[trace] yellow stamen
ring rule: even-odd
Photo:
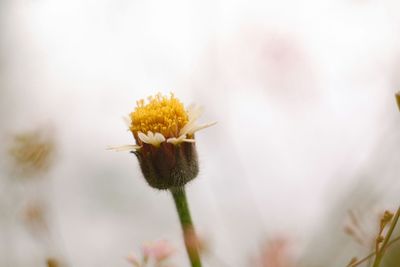
[[[130,114],[131,120],[131,124],[130,129],[135,136],[140,132],[147,134],[148,130],[154,133],[159,133],[163,134],[165,138],[174,137],[178,137],[180,129],[188,123],[188,115],[186,110],[181,102],[171,94],[169,97],[158,94],[157,95],[148,97],[148,102],[146,105],[144,99],[137,101],[137,106],[134,111]]]

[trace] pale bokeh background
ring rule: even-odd
[[[356,209],[367,215],[385,208],[395,208],[398,203],[400,160],[398,151],[400,118],[393,95],[400,86],[400,3],[394,0],[290,1],[148,1],[108,0],[96,1],[2,0],[0,5],[0,133],[5,141],[15,132],[52,125],[58,149],[53,168],[39,184],[14,182],[8,170],[6,149],[1,154],[3,220],[1,266],[42,266],[47,253],[43,245],[30,235],[20,223],[18,213],[31,196],[45,196],[50,204],[54,254],[62,254],[71,266],[129,266],[124,257],[146,241],[166,238],[179,248],[173,262],[178,266],[188,266],[181,242],[178,221],[169,195],[149,188],[141,176],[136,159],[131,154],[106,151],[108,145],[128,144],[134,142],[120,118],[133,110],[136,100],[158,92],[173,92],[185,103],[195,102],[205,107],[203,122],[218,120],[217,125],[196,135],[201,166],[201,175],[188,186],[189,200],[199,233],[208,241],[213,252],[229,266],[248,266],[264,240],[276,236],[286,236],[296,244],[298,257],[317,266],[344,266],[352,256],[361,256],[366,252],[344,235],[342,228],[348,209]],[[205,266],[220,266],[212,257],[208,257]]]

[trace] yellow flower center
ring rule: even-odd
[[[131,124],[130,129],[135,136],[137,136],[138,131],[147,134],[148,130],[154,133],[162,133],[166,138],[173,137],[178,137],[180,129],[188,123],[188,115],[186,110],[181,102],[171,94],[169,97],[158,94],[157,95],[148,97],[148,103],[146,104],[144,99],[137,101],[137,106],[134,111],[130,114],[131,120]]]

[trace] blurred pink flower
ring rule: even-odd
[[[126,260],[134,266],[137,267],[141,266],[140,265],[139,260],[136,254],[136,253],[133,252],[129,254],[126,259],[128,259]]]
[[[172,255],[175,251],[175,249],[168,241],[164,240],[161,240],[157,241],[145,244],[142,246],[143,256],[146,258],[152,258],[156,260],[156,262],[158,262],[162,261]]]
[[[295,266],[294,262],[293,255],[290,248],[290,244],[287,239],[283,238],[278,238],[268,241],[262,248],[261,255],[258,262],[258,267],[293,267]]]

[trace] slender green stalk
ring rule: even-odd
[[[395,214],[389,229],[386,235],[381,247],[380,247],[379,251],[377,251],[373,267],[379,267],[386,249],[389,241],[399,219],[400,215],[400,206],[397,210],[396,214]]]
[[[192,267],[201,267],[201,261],[199,251],[199,245],[191,218],[188,204],[184,187],[178,187],[170,189],[173,197],[179,218],[183,232],[183,234],[185,245],[189,258]]]

